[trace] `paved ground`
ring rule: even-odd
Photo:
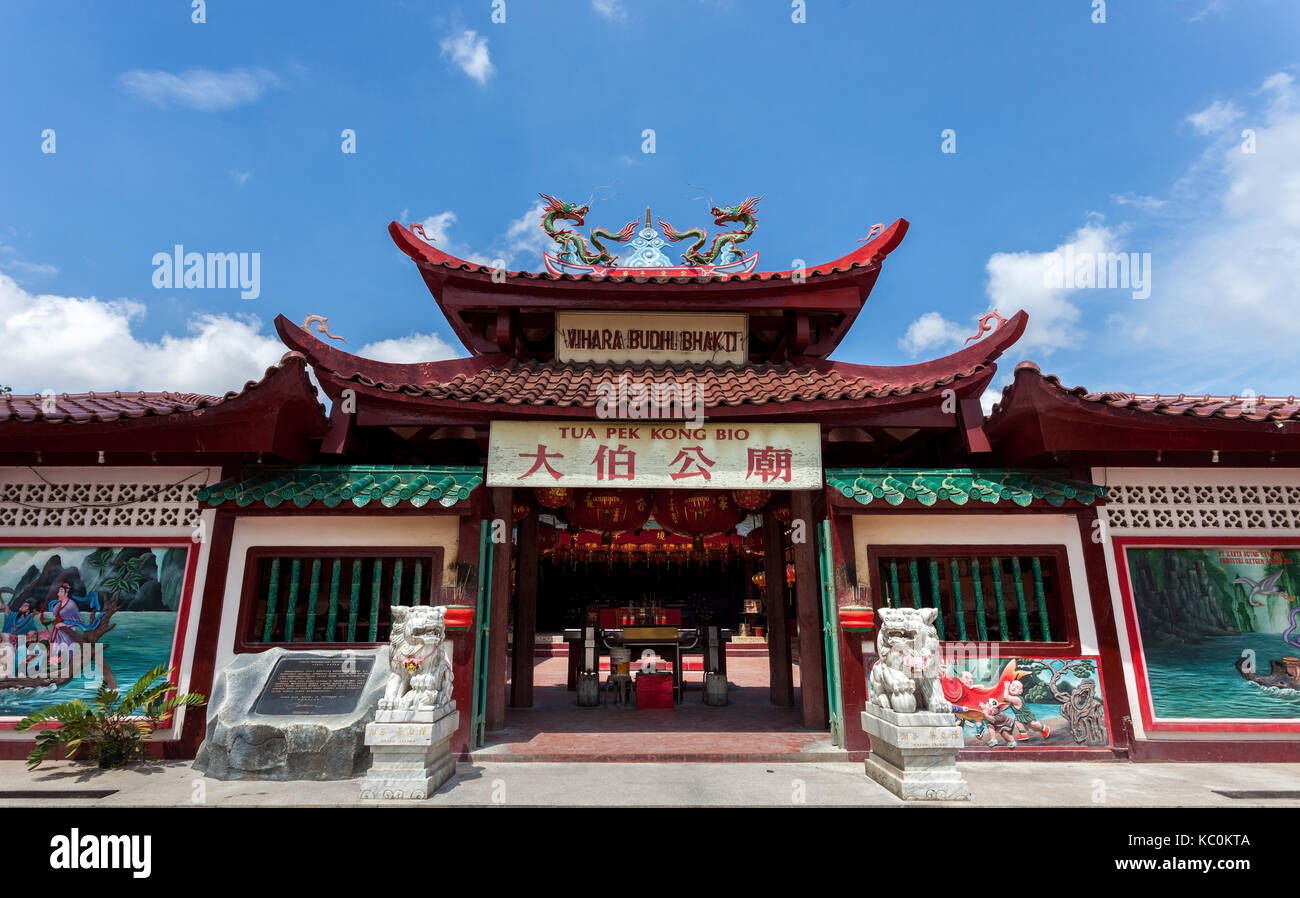
[[[828,806],[897,806],[903,803],[866,777],[860,763],[766,764],[475,763],[460,764],[457,777],[423,805],[432,806],[788,806],[802,804]],[[1027,762],[967,762],[959,765],[972,786],[975,806],[1123,806],[1300,807],[1300,764],[1195,764],[1065,763]],[[324,783],[230,783],[204,779],[182,761],[103,773],[65,762],[51,763],[30,774],[19,761],[0,762],[0,806],[362,806],[355,781]],[[1291,790],[1291,798],[1230,798],[1217,791],[1259,791]],[[58,798],[58,792],[77,790],[115,790],[104,798]],[[47,794],[7,798],[15,789]]]

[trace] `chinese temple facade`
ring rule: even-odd
[[[540,274],[475,265],[442,252],[415,226],[390,225],[467,356],[408,365],[371,360],[340,350],[323,322],[275,320],[287,354],[259,380],[221,397],[156,392],[0,397],[0,584],[9,649],[0,684],[0,746],[17,758],[31,745],[13,726],[26,714],[84,687],[40,664],[63,643],[101,655],[120,683],[163,663],[182,690],[210,693],[215,674],[243,652],[369,648],[386,641],[392,604],[464,605],[454,638],[455,698],[463,713],[453,749],[467,759],[538,703],[540,659],[565,659],[564,702],[602,721],[618,678],[650,657],[642,677],[671,673],[665,710],[650,710],[652,678],[636,689],[649,728],[670,730],[687,704],[724,718],[740,661],[763,672],[766,705],[789,711],[784,723],[856,761],[871,749],[859,722],[874,654],[873,608],[937,607],[942,684],[962,723],[966,759],[1295,760],[1300,740],[1300,402],[1263,397],[1161,396],[1071,390],[1024,361],[989,415],[979,401],[1027,325],[1027,314],[988,315],[960,351],[923,363],[891,367],[831,360],[909,225],[877,226],[857,250],[821,266],[766,273],[741,245],[752,234],[757,200],[713,210],[716,222],[744,226],[715,236],[640,219],[585,239],[556,222],[582,223],[586,210],[548,197],[543,226],[557,245]],[[159,738],[164,756],[193,758],[204,736],[203,712],[188,712]]]

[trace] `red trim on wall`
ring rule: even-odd
[[[187,548],[186,564],[168,665],[174,669],[170,680],[172,687],[168,696],[175,695],[183,662],[185,636],[188,630],[188,621],[199,553],[197,545],[190,538],[180,537],[0,537],[0,548],[79,546],[111,547],[146,546],[160,548]],[[6,740],[1,744],[0,757],[11,758],[9,746],[21,746],[24,750],[17,757],[25,757],[33,744],[34,740]],[[0,731],[13,731],[22,717],[17,716],[0,717]],[[197,709],[187,709],[187,718]],[[124,689],[131,684],[121,683],[119,687]],[[174,738],[159,741],[174,742]]]
[[[1263,538],[1257,537],[1112,537],[1116,561],[1116,567],[1130,647],[1130,654],[1138,689],[1139,708],[1144,729],[1156,732],[1221,732],[1300,733],[1300,721],[1216,721],[1210,718],[1193,719],[1189,721],[1157,720],[1154,715],[1145,654],[1139,629],[1127,562],[1126,550],[1130,547],[1157,548],[1221,547],[1278,548],[1300,548],[1300,538],[1292,537]],[[1145,753],[1158,743],[1143,740],[1141,751]],[[1295,746],[1290,746],[1290,760],[1295,760]],[[1236,742],[1231,745],[1243,746],[1251,743]],[[1161,749],[1167,756],[1172,749]],[[1194,743],[1198,745],[1208,745],[1212,743]]]

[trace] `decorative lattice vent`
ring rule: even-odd
[[[1118,485],[1109,487],[1107,503],[1101,510],[1111,529],[1133,528],[1164,530],[1197,529],[1300,530],[1300,486],[1262,485]]]
[[[54,484],[41,482],[0,484],[0,527],[11,528],[60,529],[92,527],[172,528],[193,526],[198,522],[200,509],[194,497],[200,483],[163,484],[141,483],[82,483]]]

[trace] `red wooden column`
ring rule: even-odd
[[[1099,508],[1095,505],[1076,511],[1081,540],[1087,584],[1101,662],[1101,677],[1106,713],[1110,720],[1113,744],[1117,749],[1128,745],[1128,733],[1122,722],[1131,715],[1124,675],[1124,660],[1120,650],[1117,628],[1121,623],[1115,619],[1100,528],[1094,524],[1099,518]]]
[[[863,633],[847,633],[841,628],[839,634],[841,680],[840,685],[845,749],[850,752],[864,753],[870,750],[870,740],[860,724],[867,698],[865,658],[862,651]],[[859,579],[856,569],[856,556],[853,535],[853,516],[848,514],[832,514],[831,519],[831,552],[837,607],[854,604],[858,601],[855,589]]]
[[[490,572],[491,606],[490,610],[485,707],[485,730],[499,730],[505,727],[507,668],[508,613],[511,600],[510,575],[512,555],[512,544],[510,531],[512,520],[512,489],[496,487],[490,489],[491,525],[495,532],[504,527],[505,541],[493,543],[492,568]]]
[[[766,571],[766,605],[768,628],[768,646],[770,677],[770,701],[776,707],[792,707],[794,703],[790,645],[786,623],[786,589],[782,526],[771,513],[764,513],[763,519]]]
[[[458,759],[465,760],[469,758],[473,710],[475,636],[478,623],[477,618],[470,632],[452,634],[453,652],[453,697],[460,715],[459,726],[451,741],[450,749]],[[484,504],[480,496],[475,495],[471,510],[460,519],[457,561],[470,564],[474,572],[467,585],[467,592],[462,602],[472,606],[476,603],[478,583],[491,572],[478,570],[478,557]]]
[[[537,601],[539,511],[535,507],[530,509],[527,516],[518,522],[518,557],[516,565],[517,591],[518,595],[514,626],[513,672],[511,686],[511,707],[532,707],[533,701]]]
[[[796,524],[803,522],[803,540],[793,542],[792,549],[795,576],[796,606],[800,659],[801,702],[804,726],[815,729],[824,729],[828,723],[820,587],[815,549],[815,525],[813,519],[812,492],[800,490],[791,495],[792,521]]]
[[[219,507],[216,512],[212,529],[200,611],[197,620],[188,622],[197,632],[188,690],[210,697],[215,676],[215,660],[226,587],[235,518],[233,512]],[[195,757],[205,735],[207,710],[207,706],[187,709],[179,743],[173,748],[171,743],[163,743],[164,757],[191,759]]]

